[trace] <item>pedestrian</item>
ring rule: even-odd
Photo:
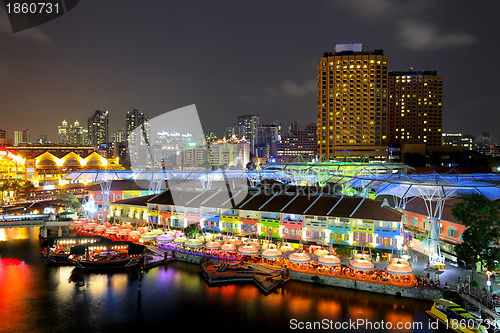
[[[461,293],[465,292],[464,291],[464,282],[461,282]]]

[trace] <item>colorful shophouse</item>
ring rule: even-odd
[[[167,190],[147,201],[147,222],[175,228],[184,228],[190,224],[198,223],[203,230],[235,234],[244,233],[248,235],[256,235],[262,238],[272,236],[274,240],[285,239],[289,241],[320,244],[326,246],[330,244],[339,245],[365,246],[389,250],[403,245],[402,228],[402,213],[385,205],[380,201],[358,197],[335,196],[327,193],[311,195],[291,193],[266,193],[259,191],[254,192],[244,189],[236,190],[230,194],[226,191],[220,189],[203,191],[173,191]],[[118,210],[119,203],[110,203],[111,210]]]

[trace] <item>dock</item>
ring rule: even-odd
[[[147,246],[144,255],[144,269],[149,269],[171,261],[175,260],[174,252],[170,250],[165,250],[157,247],[151,246]]]
[[[252,282],[266,295],[279,286],[284,284],[291,278],[287,270],[283,268],[270,267],[265,265],[254,263],[252,264],[239,261],[219,260],[212,259],[200,263],[200,271],[208,284],[224,284],[242,282]]]

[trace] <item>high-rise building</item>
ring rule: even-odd
[[[109,142],[109,112],[107,111],[96,110],[94,114],[88,119],[88,138],[90,145],[96,147],[100,145],[98,144]]]
[[[298,130],[304,129],[304,126],[302,121],[295,121],[291,122],[288,128],[288,133],[291,134],[292,134]]]
[[[438,76],[436,71],[410,71],[406,72],[389,72],[389,102],[388,125],[388,138],[391,145],[399,146],[402,144],[424,144],[427,146],[438,146],[442,145],[443,86],[443,80],[442,76]]]
[[[472,150],[474,149],[475,139],[473,135],[458,133],[443,133],[442,136],[442,145],[444,146],[448,146],[463,147],[465,151],[466,150]]]
[[[210,143],[209,153],[210,163],[212,167],[216,168],[225,167],[229,168],[234,166],[238,169],[243,169],[250,160],[249,144],[246,139],[237,139],[235,135],[230,138],[215,141]]]
[[[129,135],[136,127],[137,127],[141,125],[147,120],[143,112],[139,112],[136,108],[132,111],[127,111],[126,118],[126,129],[125,127],[127,139]]]
[[[29,131],[28,129],[24,129],[22,130],[18,130],[14,131],[14,144],[23,143],[29,143],[30,141],[29,135]]]
[[[300,156],[306,161],[311,161],[316,157],[317,147],[317,124],[314,123],[302,128],[294,126],[290,128],[294,131],[282,135],[280,140],[277,144],[277,158],[284,162],[291,162],[295,160]]]
[[[112,135],[112,142],[126,142],[127,140],[124,130],[117,130],[119,131],[115,131]]]
[[[317,127],[318,155],[331,159],[340,158],[346,155],[352,157],[356,156],[361,157],[367,155],[371,157],[378,157],[387,156],[388,70],[388,57],[383,55],[383,50],[364,51],[361,44],[337,44],[333,52],[324,53],[318,62],[317,82],[318,86],[317,97]]]
[[[249,115],[239,116],[237,119],[238,124],[237,125],[240,133],[238,137],[241,138],[245,137],[245,139],[249,142],[251,154],[254,154],[254,150],[256,143],[256,136],[257,128],[259,125],[259,114]]]
[[[276,123],[271,124],[263,124],[257,127],[256,131],[256,135],[254,147],[255,155],[258,157],[264,157],[268,158],[276,156],[277,151],[276,151],[281,127],[278,127]]]
[[[60,144],[81,145],[85,145],[85,139],[82,126],[80,126],[79,122],[75,121],[73,125],[69,125],[64,119],[61,125],[58,126],[58,143]]]

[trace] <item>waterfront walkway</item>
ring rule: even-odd
[[[442,271],[437,271],[426,269],[426,265],[428,262],[428,256],[419,251],[418,245],[416,248],[408,250],[413,260],[410,260],[415,275],[435,280],[439,278],[439,283],[438,288],[442,289],[447,288],[452,291],[457,293],[464,303],[466,308],[474,310],[479,314],[481,312],[497,322],[497,327],[500,327],[500,304],[499,300],[495,300],[495,295],[500,296],[500,284],[495,278],[491,277],[490,280],[491,285],[488,289],[488,278],[483,271],[474,273],[474,280],[478,282],[480,286],[471,286],[472,278],[472,271],[461,268],[453,262],[448,260],[445,261],[446,270]],[[462,282],[466,282],[467,287],[462,287]]]

